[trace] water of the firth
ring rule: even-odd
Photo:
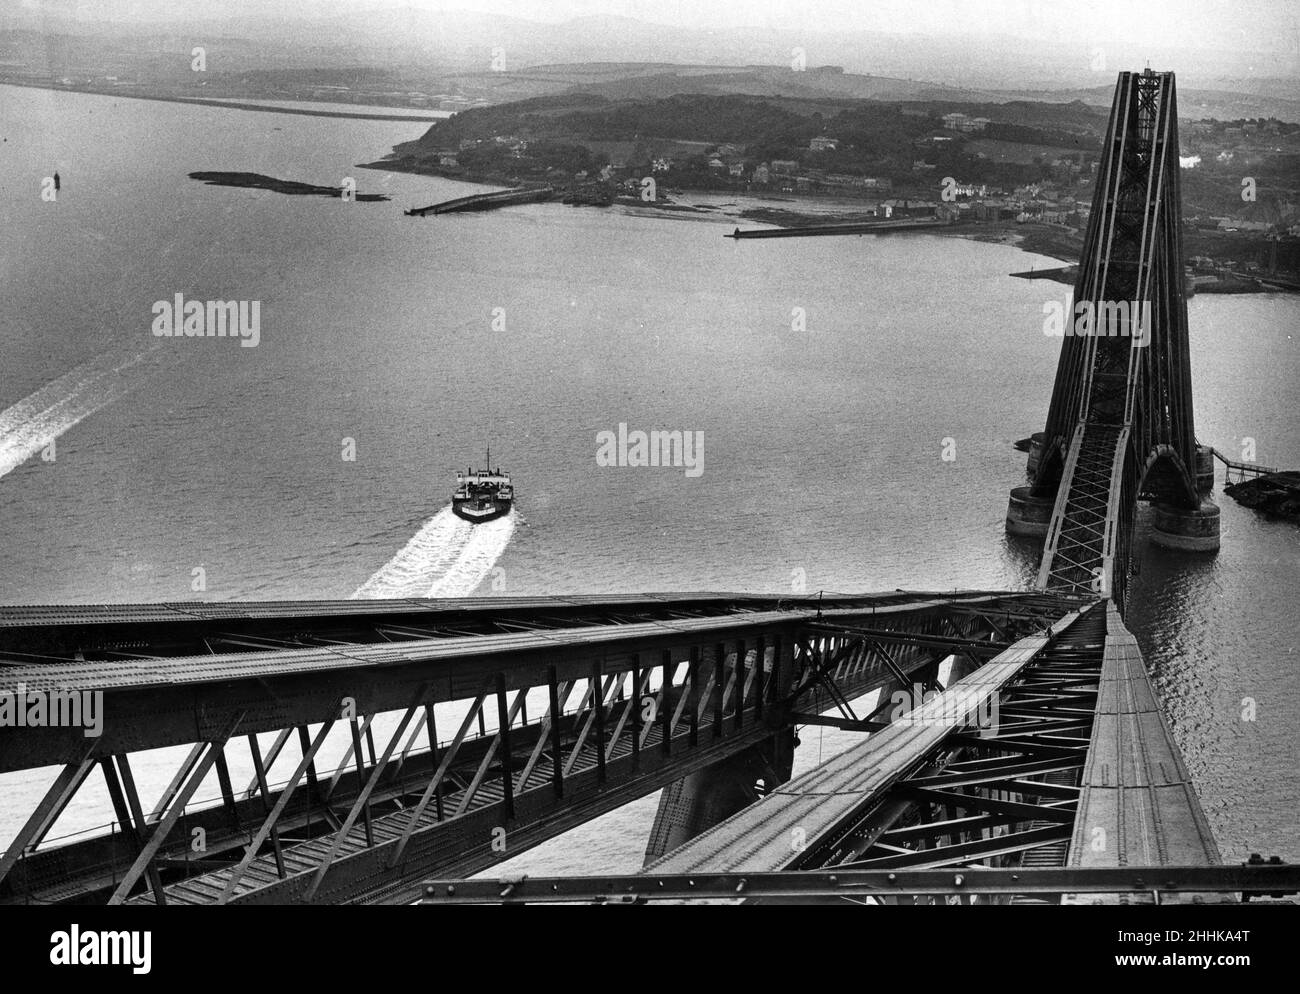
[[[1043,335],[1043,304],[1065,288],[1007,277],[1037,261],[1014,248],[930,236],[730,242],[727,224],[547,205],[419,220],[400,211],[466,192],[454,182],[358,169],[425,125],[320,119],[0,87],[0,284],[0,603],[300,598],[704,589],[786,591],[804,574],[810,590],[1021,588],[1031,582],[1037,551],[1003,535],[1007,490],[1023,481],[1024,458],[1010,443],[1043,425],[1059,343]],[[1263,520],[1223,496],[1223,550],[1210,558],[1156,551],[1140,536],[1129,623],[1138,635],[1226,859],[1257,851],[1300,859],[1297,728],[1300,724],[1300,528]],[[1229,452],[1255,438],[1260,462],[1300,468],[1298,299],[1199,296],[1189,304],[1198,437]],[[647,798],[518,859],[532,870],[630,869],[638,865],[655,798]],[[260,343],[151,337],[152,304],[174,297],[261,301]],[[704,432],[704,471],[597,467],[595,434],[619,426]],[[519,484],[518,514],[472,533],[445,514],[454,469],[480,459],[486,444]],[[244,171],[392,194],[392,203],[357,203],[206,186],[185,177],[192,170]],[[4,778],[0,838],[6,843],[54,771]],[[806,729],[799,768],[844,745],[842,735]],[[136,777],[161,790],[177,759],[139,759]],[[111,808],[65,817],[55,835],[108,822]],[[60,172],[58,203],[40,199],[41,179]],[[792,332],[792,309],[805,309],[807,332]],[[1257,720],[1242,720],[1245,698],[1256,701]],[[191,590],[200,566],[207,591]]]

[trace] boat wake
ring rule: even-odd
[[[148,361],[156,352],[156,347],[141,352],[125,353],[115,351],[105,353],[77,367],[4,410],[0,412],[0,478],[44,449],[53,441],[87,417],[128,393],[138,385],[142,375],[153,365]]]
[[[469,596],[489,574],[511,540],[516,524],[514,512],[494,521],[473,525],[454,515],[449,505],[430,518],[396,555],[353,593],[352,598],[455,597]]]

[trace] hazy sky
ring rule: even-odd
[[[201,19],[234,15],[286,19],[362,11],[367,9],[411,7],[432,12],[473,11],[551,22],[595,14],[626,16],[654,23],[704,29],[751,27],[837,32],[867,30],[934,35],[1012,35],[1034,40],[1068,42],[1083,37],[1157,47],[1201,49],[1262,49],[1300,52],[1300,4],[1293,0],[459,0],[202,0],[0,0],[31,12],[55,12],[81,18],[141,21]]]

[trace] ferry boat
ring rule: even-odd
[[[457,485],[452,500],[453,513],[464,520],[477,524],[493,520],[510,513],[514,495],[510,476],[498,468],[477,470],[470,467],[465,474],[457,473]],[[486,465],[491,468],[490,449],[488,449]]]

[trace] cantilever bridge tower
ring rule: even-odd
[[[1090,592],[1112,597],[1123,611],[1136,506],[1139,498],[1154,502],[1153,539],[1169,547],[1209,551],[1218,550],[1218,508],[1204,497],[1213,486],[1212,451],[1199,447],[1194,436],[1181,227],[1176,92],[1173,72],[1120,73],[1105,139],[1074,292],[1074,312],[1064,338],[1045,430],[1035,437],[1029,465],[1030,485],[1013,489],[1006,523],[1010,532],[1046,537],[1037,588],[1072,593]]]

